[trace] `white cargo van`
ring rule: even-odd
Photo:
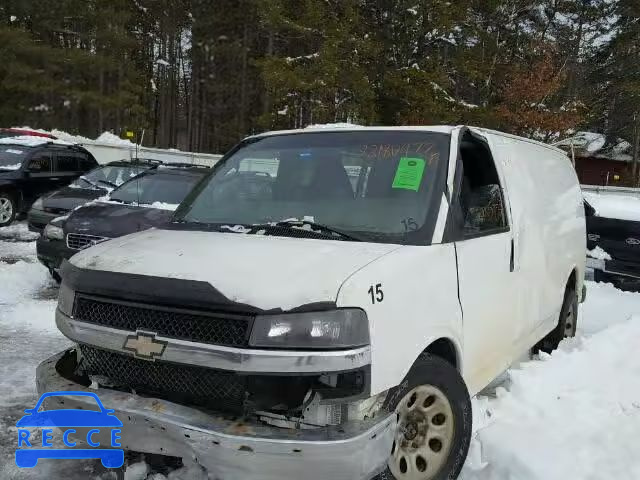
[[[578,302],[582,299],[586,238],[582,195],[571,163],[562,151],[537,142],[480,128],[452,127],[352,128],[274,132],[248,138],[231,151],[181,205],[171,223],[163,227],[109,241],[79,253],[65,265],[56,318],[58,328],[78,345],[43,362],[36,372],[39,392],[92,389],[123,423],[122,443],[126,449],[179,457],[206,466],[212,477],[224,480],[279,479],[365,479],[381,474],[389,478],[417,480],[452,479],[458,475],[467,453],[471,432],[471,399],[527,350],[553,350],[564,337],[575,334]],[[85,397],[72,397],[64,405],[80,404]]]

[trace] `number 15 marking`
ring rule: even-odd
[[[384,298],[384,294],[382,289],[382,285],[383,284],[379,283],[375,285],[375,291],[373,285],[369,287],[368,293],[370,294],[372,303],[373,304],[382,302]]]

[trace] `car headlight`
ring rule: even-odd
[[[44,210],[43,201],[42,197],[40,197],[32,204],[32,208],[38,210]]]
[[[249,342],[250,346],[270,348],[305,349],[351,348],[370,344],[368,322],[366,313],[359,309],[340,309],[329,311],[279,314],[275,315],[258,315],[255,319]]]
[[[50,240],[64,240],[64,233],[63,228],[52,224],[48,224],[44,230],[44,237]]]
[[[75,297],[75,291],[68,286],[63,282],[60,287],[59,291],[58,300],[58,309],[64,314],[68,316],[72,316]]]

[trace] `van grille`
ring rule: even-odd
[[[204,312],[134,303],[77,294],[74,309],[74,318],[78,320],[91,323],[134,332],[138,330],[146,330],[163,336],[187,340],[194,342],[239,347],[244,347],[248,345],[248,338],[253,317],[246,315]]]
[[[138,393],[150,395],[175,402],[208,407],[228,411],[237,411],[242,408],[244,398],[245,386],[244,378],[233,373],[202,367],[181,365],[158,361],[152,362],[135,358],[128,355],[108,351],[85,345],[80,345],[84,368],[87,374],[105,377],[116,386],[132,388]]]
[[[97,236],[82,234],[77,234],[69,233],[66,237],[66,243],[68,248],[74,250],[82,250],[89,247],[105,241],[111,239],[108,237]]]

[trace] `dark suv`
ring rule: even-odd
[[[26,213],[35,200],[46,193],[66,185],[84,173],[98,166],[94,157],[85,149],[79,146],[56,140],[32,136],[0,138],[0,227],[10,225],[18,213]]]
[[[154,160],[138,159],[116,161],[100,166],[75,180],[69,185],[39,198],[32,206],[28,214],[28,229],[35,232],[41,232],[50,221],[57,217],[65,215],[75,208],[105,195],[127,181],[143,172],[156,167],[163,162]]]

